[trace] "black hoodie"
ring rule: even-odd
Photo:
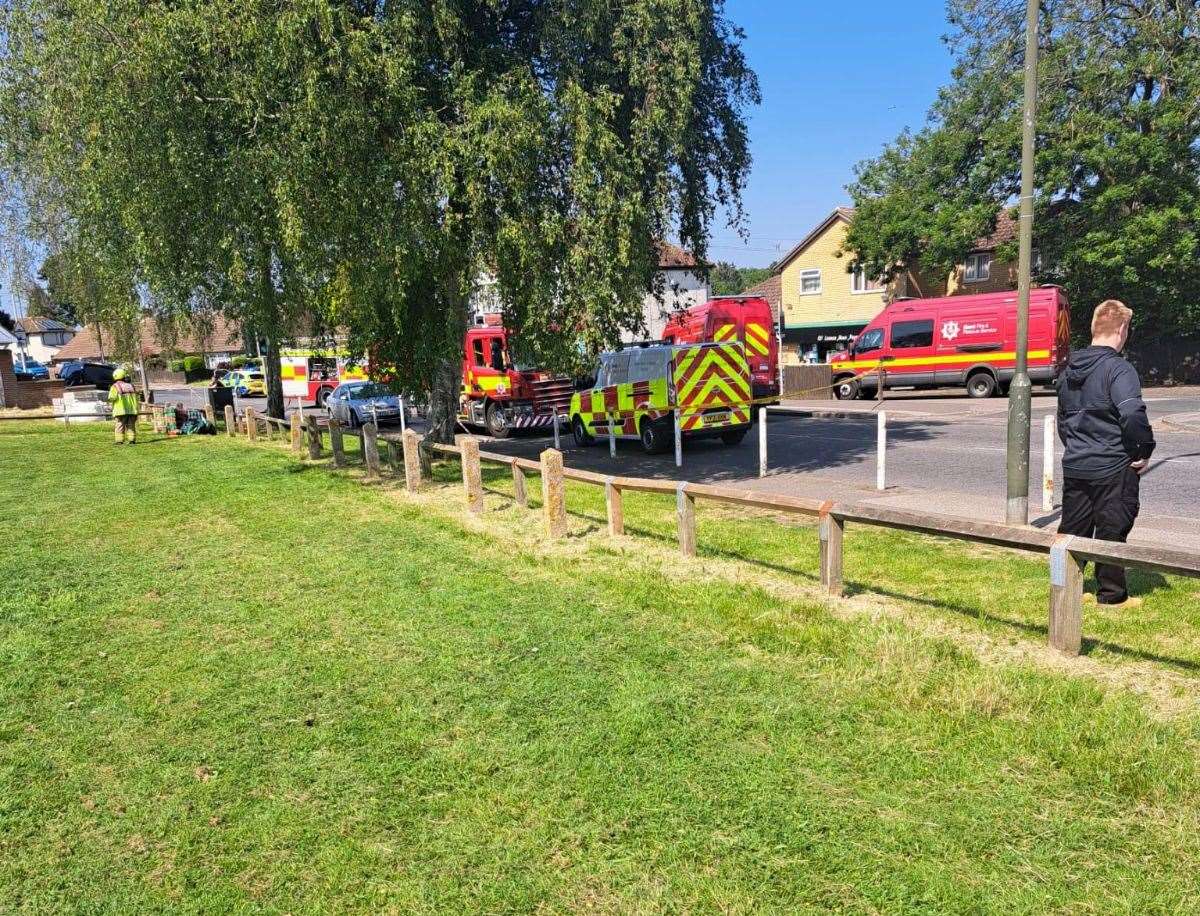
[[[1058,380],[1058,431],[1065,450],[1063,461],[1064,476],[1094,480],[1113,476],[1134,461],[1150,458],[1156,444],[1141,394],[1140,383],[1135,369],[1111,347],[1093,346],[1072,353],[1066,370]]]

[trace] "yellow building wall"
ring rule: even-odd
[[[881,311],[885,303],[885,292],[856,293],[852,292],[852,275],[847,272],[848,256],[837,257],[848,228],[847,222],[839,219],[834,222],[816,239],[785,266],[781,275],[781,297],[785,327],[858,321],[865,323]],[[821,293],[804,295],[800,294],[800,279],[802,271],[818,268],[821,272]]]

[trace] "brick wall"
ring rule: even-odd
[[[5,350],[0,350],[0,407],[17,407],[17,381],[13,372],[13,360],[11,351]]]
[[[61,398],[66,387],[65,382],[57,380],[45,381],[16,381],[15,403],[10,403],[6,406],[29,410],[34,409],[51,407],[53,399]]]

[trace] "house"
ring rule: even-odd
[[[846,233],[855,213],[854,208],[838,207],[773,266],[773,279],[778,277],[780,306],[783,316],[783,363],[825,361],[830,354],[844,348],[888,302],[904,297],[921,298],[1013,289],[1016,282],[1016,265],[996,259],[996,248],[1015,237],[1016,223],[1003,210],[992,235],[975,241],[948,279],[931,281],[908,269],[886,284],[866,277],[862,271],[848,272],[849,257],[842,253]]]
[[[57,354],[63,346],[71,340],[76,333],[73,329],[56,320],[42,317],[23,317],[15,319],[17,334],[0,334],[0,348],[7,348],[15,352],[24,352],[30,358],[46,364],[57,360]]]
[[[203,355],[209,369],[227,361],[234,356],[246,352],[242,332],[236,324],[219,317],[213,319],[211,333],[203,334],[194,331],[182,334],[173,340],[165,340],[153,318],[145,317],[139,321],[140,353],[145,361],[163,360],[176,354]],[[56,362],[72,359],[109,361],[114,359],[114,352],[117,348],[108,331],[91,324],[85,326],[57,353]]]
[[[709,270],[708,265],[700,264],[693,256],[677,246],[660,240],[657,244],[659,276],[663,279],[661,298],[653,292],[648,292],[644,298],[643,307],[644,334],[626,333],[622,339],[627,342],[646,339],[660,340],[668,318],[672,312],[702,304],[710,298]]]

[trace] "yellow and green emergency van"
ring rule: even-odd
[[[729,446],[740,443],[752,423],[751,376],[741,341],[724,342],[677,345],[655,343],[637,345],[601,354],[592,388],[574,392],[570,408],[571,427],[576,443],[583,447],[612,432],[616,438],[640,440],[644,450],[651,454],[666,451],[673,444],[675,416],[677,412],[683,438],[718,436]]]

